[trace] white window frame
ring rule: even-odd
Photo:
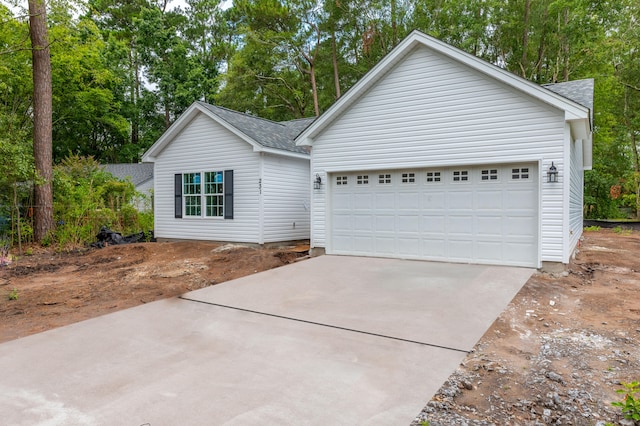
[[[215,171],[195,172],[182,173],[182,190],[183,218],[199,218],[224,219],[224,205],[225,201],[224,192],[224,171],[220,170]],[[220,176],[221,182],[206,182],[206,178],[208,174],[215,174],[212,176]],[[216,192],[207,191],[207,185],[215,185]],[[189,176],[197,176],[194,180],[195,182],[186,182]],[[189,205],[189,200],[199,200],[193,205]],[[212,197],[216,199],[217,203],[211,204]],[[210,214],[210,208],[215,209],[214,214]],[[194,208],[198,210],[196,215],[192,213]],[[193,188],[193,194],[189,188]]]

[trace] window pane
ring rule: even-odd
[[[185,198],[185,216],[201,216],[201,196],[186,195]]]
[[[191,195],[200,194],[201,192],[200,177],[200,173],[184,173],[183,176],[183,184],[184,182],[183,194],[187,195]]]
[[[206,208],[205,213],[207,217],[222,217],[224,208],[223,207],[224,199],[223,195],[224,193],[223,178],[224,174],[220,171],[214,172],[206,172],[205,175],[205,191],[204,189]]]

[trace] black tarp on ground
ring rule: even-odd
[[[102,227],[96,237],[97,241],[91,244],[92,247],[102,248],[111,245],[127,244],[132,243],[140,242],[155,241],[152,231],[132,234],[127,236],[123,236],[119,233],[111,230],[106,227]]]

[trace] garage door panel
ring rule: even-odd
[[[353,217],[353,222],[352,226],[355,231],[364,231],[370,233],[375,230],[374,225],[374,221],[375,219],[373,215],[369,214],[366,215],[362,214],[354,214]]]
[[[474,250],[473,243],[466,239],[449,239],[447,246],[447,253],[448,257],[456,261],[462,261],[474,258]]]
[[[487,261],[500,261],[503,257],[503,242],[499,240],[493,241],[486,241],[482,240],[477,242],[477,253],[476,253],[478,260]]]
[[[502,238],[503,232],[503,219],[501,214],[497,216],[480,216],[476,218],[476,229],[477,234],[481,236],[494,236]]]
[[[353,209],[357,211],[371,211],[374,206],[374,199],[373,194],[367,194],[355,193],[353,196]]]
[[[537,222],[535,218],[524,216],[520,217],[506,217],[504,221],[504,226],[505,234],[510,236],[523,235],[531,235],[535,231]]]
[[[398,248],[399,254],[404,256],[417,258],[421,256],[421,245],[420,238],[415,237],[411,238],[405,237],[398,237]]]
[[[509,197],[505,200],[505,204],[504,209],[509,210],[513,209],[516,210],[535,210],[537,205],[537,197],[533,191],[528,189],[517,190],[511,189],[509,191]]]
[[[511,262],[515,264],[519,264],[527,261],[530,256],[531,248],[531,244],[523,243],[510,243],[506,242],[504,249],[506,255],[505,260]]]
[[[462,234],[471,237],[474,233],[474,221],[473,215],[452,215],[448,216],[447,221],[447,233],[458,236]]]
[[[398,202],[397,207],[403,210],[413,210],[420,211],[420,194],[417,192],[402,192],[397,194],[397,198]]]
[[[424,257],[431,259],[446,259],[446,240],[443,238],[432,237],[428,238],[422,238],[422,253]]]
[[[422,196],[423,201],[422,204],[422,209],[427,211],[430,210],[440,211],[446,208],[446,194],[443,192],[425,192]]]
[[[375,216],[375,232],[395,232],[395,215],[384,215],[380,214],[380,215]]]
[[[343,210],[348,211],[352,208],[351,203],[351,195],[347,193],[337,193],[333,195],[332,204],[332,208],[336,211]]]
[[[444,233],[446,226],[446,217],[442,215],[422,215],[422,226],[421,228],[423,232],[427,234],[434,233]]]
[[[460,209],[473,210],[473,191],[453,191],[448,194],[448,203],[447,207],[450,209]]]
[[[484,210],[496,210],[501,211],[503,207],[503,199],[502,201],[503,194],[503,190],[481,190],[476,193],[476,209],[481,211]]]
[[[398,216],[397,228],[398,232],[407,232],[420,233],[420,214],[404,214]]]
[[[379,193],[375,194],[375,210],[386,210],[395,211],[396,204],[396,200],[395,193],[391,192],[387,193]]]
[[[361,253],[366,253],[370,251],[374,243],[373,237],[369,236],[361,237],[363,236],[353,236],[353,248],[356,252]]]
[[[345,215],[335,215],[333,219],[332,225],[334,230],[340,232],[340,233],[345,232],[349,233],[353,229],[352,221],[352,217]]]
[[[538,184],[536,166],[517,164],[450,168],[350,173],[340,174],[348,177],[349,185],[336,186],[337,179],[331,179],[331,226],[328,253],[365,255],[473,263],[503,264],[521,266],[538,266]],[[530,179],[513,180],[511,172],[511,168],[529,167]],[[468,170],[468,181],[453,182],[453,172],[457,170]],[[483,179],[482,170],[498,170],[497,179]],[[369,175],[369,184],[356,185],[357,175]],[[416,177],[414,182],[402,182],[402,175]],[[379,183],[380,174],[390,183]],[[440,180],[435,181],[436,171]]]
[[[374,250],[375,250],[374,254],[381,255],[394,255],[396,251],[395,246],[395,236],[391,235],[387,237],[376,235],[374,238]]]

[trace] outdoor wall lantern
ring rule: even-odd
[[[548,182],[551,183],[557,183],[558,181],[558,171],[553,162],[552,163],[552,164],[549,168],[548,173],[547,171]]]
[[[314,184],[314,189],[318,190],[319,189],[321,188],[322,183],[322,179],[320,175],[318,174],[315,175]]]

